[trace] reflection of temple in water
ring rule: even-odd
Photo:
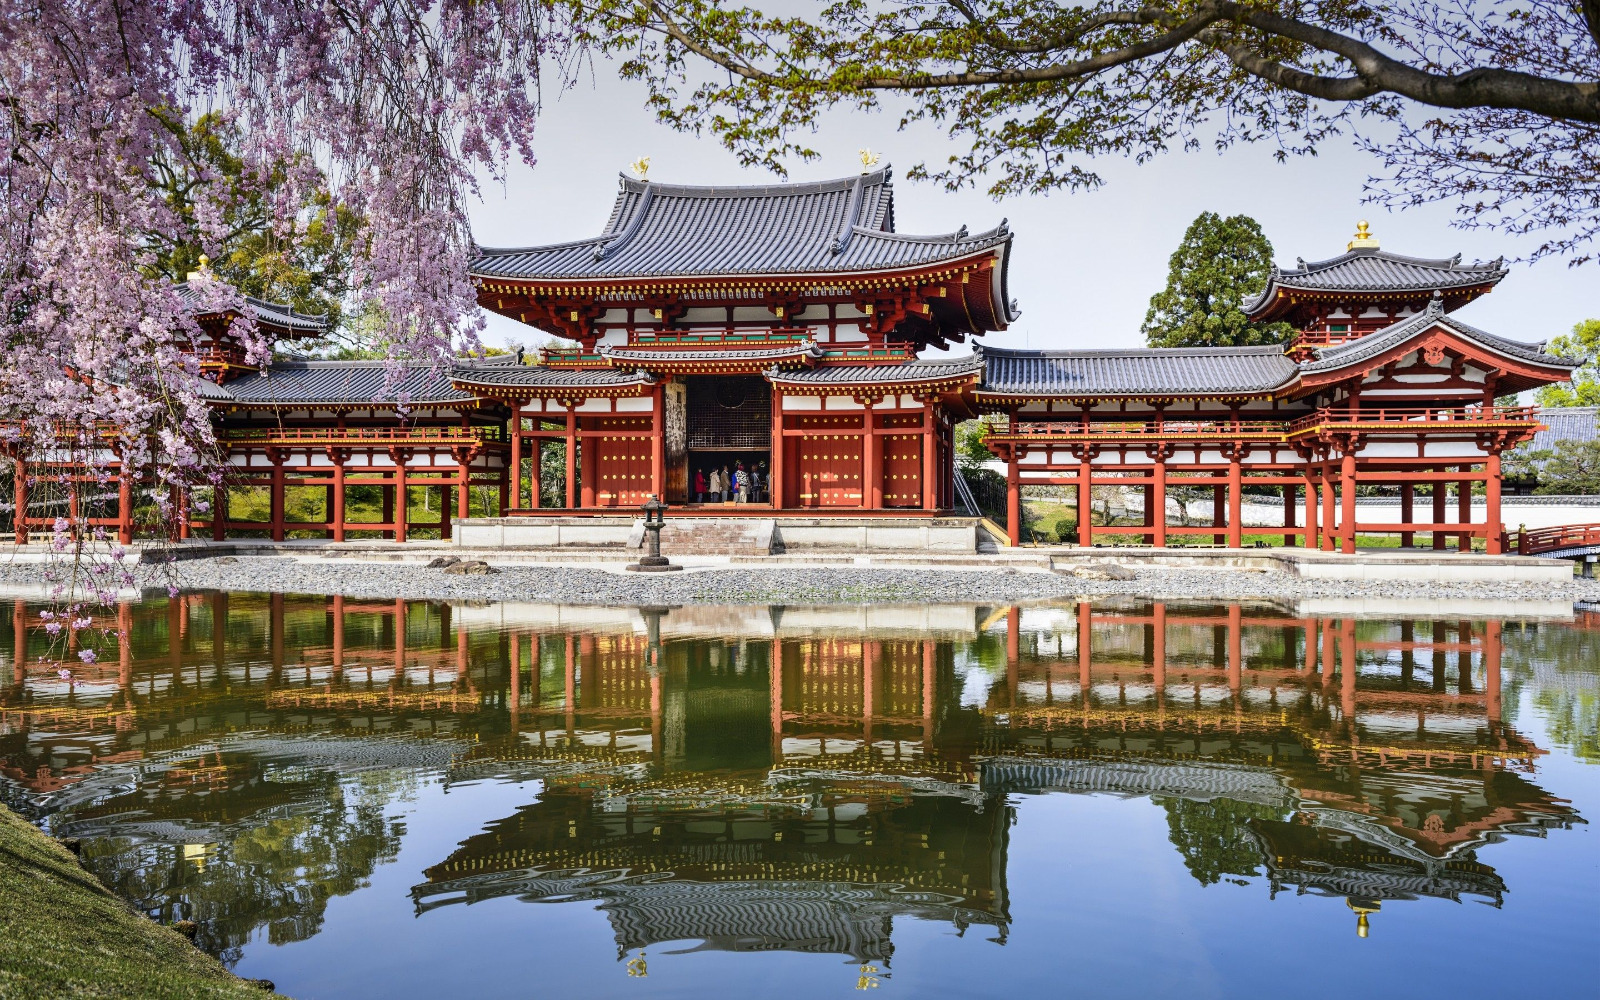
[[[1539,751],[1504,718],[1502,659],[1520,637],[1495,621],[1388,622],[1292,618],[1271,610],[1135,604],[1018,609],[873,607],[608,609],[509,604],[483,607],[200,595],[123,611],[134,638],[118,659],[62,679],[17,617],[11,683],[0,695],[0,771],[8,799],[77,833],[194,848],[211,858],[255,825],[308,816],[351,775],[423,770],[451,779],[540,779],[543,791],[427,869],[413,893],[419,913],[490,897],[592,902],[610,918],[621,953],[672,940],[734,950],[791,949],[887,960],[894,917],[941,921],[1004,941],[1008,926],[1006,849],[1014,793],[1067,792],[1149,798],[1166,812],[1172,843],[1199,882],[1260,876],[1269,888],[1344,898],[1365,929],[1383,902],[1423,897],[1501,899],[1507,887],[1478,851],[1510,834],[1536,834],[1580,820],[1531,780]],[[373,827],[370,849],[348,861],[368,874],[394,847]]]

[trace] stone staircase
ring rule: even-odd
[[[719,517],[715,518],[668,518],[661,532],[661,551],[666,557],[722,555],[768,555],[774,552],[775,519],[770,518]],[[644,534],[641,522],[635,527],[634,538],[630,538],[630,547],[643,548]]]

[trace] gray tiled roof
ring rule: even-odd
[[[1372,358],[1435,325],[1442,326],[1467,339],[1475,341],[1488,349],[1516,359],[1557,367],[1574,368],[1577,362],[1543,353],[1543,342],[1531,344],[1508,340],[1485,332],[1460,321],[1444,311],[1441,299],[1437,294],[1424,311],[1376,332],[1331,347],[1320,349],[1315,360],[1302,363],[1301,370],[1308,372],[1333,370]]]
[[[311,361],[307,362],[274,362],[263,372],[250,374],[229,382],[226,387],[235,402],[246,405],[362,404],[392,405],[404,398],[408,405],[469,402],[476,398],[474,394],[454,388],[451,383],[452,367],[419,363],[399,365],[402,375],[394,385],[387,384],[392,365],[384,361]]]
[[[607,367],[583,368],[561,368],[542,365],[461,365],[456,368],[453,377],[458,384],[491,387],[574,387],[597,388],[651,384],[654,380],[649,374]]]
[[[1259,393],[1282,387],[1294,379],[1297,368],[1278,345],[1239,347],[1101,350],[1051,352],[981,348],[985,376],[977,391],[1000,395],[1106,396],[1152,393],[1206,394]]]
[[[244,295],[244,301],[258,323],[288,334],[320,334],[326,330],[327,320],[325,316],[299,313],[286,304],[270,302]],[[191,308],[195,307],[196,295],[184,281],[177,286],[179,294]]]
[[[651,361],[775,361],[802,357],[819,358],[824,355],[813,340],[807,340],[774,347],[753,347],[734,345],[723,346],[685,347],[670,351],[644,349],[629,347],[615,347],[601,346],[598,351],[611,362],[648,365]]]
[[[1560,440],[1589,441],[1600,437],[1600,424],[1596,424],[1600,408],[1594,407],[1561,407],[1540,409],[1538,419],[1548,428],[1537,433],[1529,447],[1536,449],[1552,449]]]
[[[898,382],[931,381],[974,375],[982,371],[984,362],[979,354],[949,359],[920,359],[898,364],[852,365],[833,365],[788,371],[768,371],[767,376],[772,382],[784,384],[828,385],[874,384],[890,381]]]
[[[1463,264],[1459,256],[1441,259],[1414,258],[1373,248],[1357,248],[1332,259],[1310,263],[1300,260],[1297,267],[1288,269],[1273,267],[1263,292],[1243,307],[1246,313],[1255,313],[1273,299],[1280,288],[1313,291],[1390,292],[1416,291],[1422,293],[1496,283],[1509,272],[1502,261]]]
[[[606,231],[594,239],[522,249],[481,248],[469,271],[476,277],[529,279],[849,273],[919,266],[1007,245],[1012,237],[1005,223],[990,231],[969,235],[965,229],[947,235],[909,236],[894,232],[893,192],[887,169],[853,177],[813,183],[752,186],[687,186],[638,181],[624,176]]]

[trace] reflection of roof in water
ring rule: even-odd
[[[1222,798],[1284,808],[1291,807],[1294,795],[1282,776],[1265,767],[1198,762],[1066,760],[996,757],[981,761],[981,786],[985,792],[1060,791],[1121,794],[1131,796],[1166,795],[1201,801]]]
[[[1429,897],[1458,900],[1464,895],[1481,896],[1500,906],[1507,886],[1495,870],[1469,856],[1448,860],[1431,859],[1408,850],[1403,854],[1387,849],[1401,846],[1393,842],[1381,843],[1372,838],[1374,824],[1362,824],[1354,837],[1332,829],[1320,815],[1315,824],[1254,820],[1250,828],[1258,843],[1273,895],[1291,885],[1298,891],[1379,900],[1405,900]]]
[[[758,880],[707,883],[675,880],[670,874],[632,875],[619,871],[528,869],[520,872],[473,876],[421,885],[412,890],[420,914],[446,904],[514,895],[528,902],[594,901],[605,912],[615,932],[619,955],[667,941],[702,941],[697,950],[760,951],[782,950],[848,955],[860,963],[890,958],[892,919],[897,916],[949,921],[963,931],[972,924],[997,927],[1002,941],[1006,933],[1006,917],[969,906],[960,896],[885,883],[863,884],[844,881]]]

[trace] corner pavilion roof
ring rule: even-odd
[[[1336,293],[1345,292],[1368,295],[1415,293],[1420,294],[1495,285],[1509,272],[1502,260],[1462,264],[1460,255],[1441,259],[1416,258],[1369,247],[1356,247],[1337,257],[1312,263],[1299,259],[1295,268],[1286,269],[1275,266],[1269,274],[1266,286],[1257,297],[1243,305],[1245,314],[1254,316],[1262,312],[1284,292]]]
[[[1154,394],[1199,395],[1259,394],[1274,391],[1292,382],[1298,370],[1293,360],[1285,356],[1281,344],[1243,347],[1183,348],[1065,351],[1057,352],[980,348],[984,377],[977,389],[980,395],[1082,397]]]
[[[285,336],[321,335],[327,328],[327,316],[299,313],[287,304],[271,302],[250,296],[244,296],[244,301],[257,323],[276,331]],[[199,308],[197,301],[198,297],[187,281],[176,285],[177,292],[191,310]]]
[[[345,405],[391,405],[404,399],[408,405],[449,404],[469,402],[478,398],[472,393],[457,389],[450,383],[455,366],[414,363],[400,364],[401,377],[390,385],[391,363],[385,361],[304,361],[272,363],[264,370],[240,377],[221,387],[236,404],[268,406]]]
[[[964,229],[941,235],[909,235],[896,233],[890,171],[884,169],[851,177],[810,183],[749,186],[690,186],[637,180],[624,176],[606,228],[596,237],[567,243],[523,248],[480,248],[469,269],[473,277],[553,281],[624,278],[854,274],[921,267],[992,251],[1004,253],[1012,237],[1006,223],[973,235]]]
[[[1337,369],[1365,361],[1401,344],[1432,326],[1440,326],[1491,351],[1518,361],[1569,370],[1578,366],[1578,362],[1545,353],[1544,342],[1530,344],[1501,338],[1471,326],[1445,312],[1441,297],[1436,295],[1426,310],[1371,334],[1318,350],[1316,358],[1299,365],[1302,372],[1319,372]]]

